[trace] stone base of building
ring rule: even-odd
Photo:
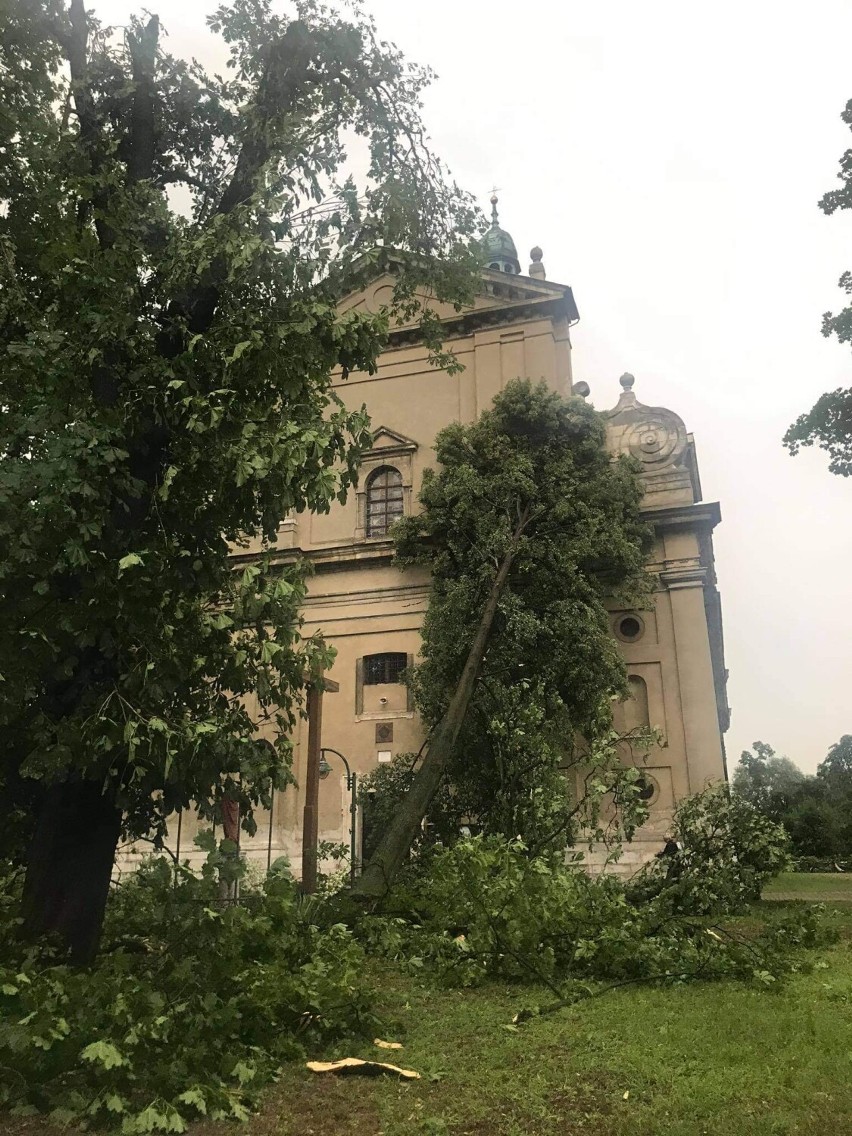
[[[611,874],[624,881],[629,880],[654,858],[661,849],[662,843],[658,840],[637,840],[625,843],[618,855],[615,848],[601,844],[574,848],[567,851],[570,858],[579,853],[583,858],[579,863],[593,878],[604,874]]]
[[[599,845],[580,845],[566,850],[566,860],[572,860],[577,856],[583,856],[579,863],[593,878],[606,873],[627,881],[653,859],[663,846],[663,841],[657,836],[647,839],[639,839],[623,844],[619,855],[615,846]],[[301,874],[301,841],[296,836],[280,837],[270,843],[266,840],[248,838],[241,846],[241,856],[246,862],[251,876],[265,873],[268,867],[284,856],[288,860],[292,874],[298,879]],[[150,845],[141,843],[123,847],[116,859],[113,876],[117,881],[136,870],[143,859],[155,854]],[[160,854],[176,858],[176,852],[181,864],[187,864],[193,871],[200,872],[207,854],[192,843],[179,849],[170,840],[168,850]],[[319,871],[329,876],[348,867],[346,862],[328,859],[319,864]]]
[[[250,878],[254,879],[263,876],[269,868],[282,858],[288,860],[290,872],[296,879],[300,879],[302,850],[300,837],[279,834],[270,842],[259,834],[254,838],[245,838],[241,841],[240,854],[246,864]],[[163,852],[157,854],[150,844],[142,842],[122,847],[116,858],[113,874],[114,881],[135,872],[143,860],[153,855],[161,855],[188,866],[193,872],[200,873],[208,854],[190,841],[178,847],[173,837]],[[319,862],[318,869],[322,874],[331,875],[348,868],[348,861],[326,859]],[[335,843],[345,843],[336,838]]]

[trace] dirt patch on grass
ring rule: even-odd
[[[249,1124],[200,1124],[191,1127],[192,1136],[379,1136],[381,1129],[377,1110],[371,1098],[369,1082],[346,1078],[319,1076],[305,1072],[302,1080],[290,1077],[270,1091],[260,1111],[251,1118]]]
[[[52,1124],[43,1116],[20,1118],[0,1114],[0,1136],[72,1136],[82,1130],[76,1128],[58,1127]]]

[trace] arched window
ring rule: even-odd
[[[644,679],[636,675],[629,675],[628,680],[629,695],[624,704],[624,712],[625,730],[628,731],[650,727],[649,707],[647,686]]]
[[[383,466],[373,472],[367,482],[366,501],[367,505],[366,532],[368,537],[385,536],[393,523],[403,515],[403,490],[401,473],[396,469],[388,466]]]

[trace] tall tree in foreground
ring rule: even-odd
[[[39,814],[27,868],[23,908],[26,934],[56,932],[81,962],[95,951],[119,834],[162,836],[168,814],[194,801],[210,816],[224,793],[239,798],[245,816],[288,776],[288,742],[305,676],[329,662],[323,643],[299,638],[302,571],[252,566],[236,577],[228,565],[228,543],[249,538],[271,543],[287,511],[324,510],[347,490],[369,436],[365,412],[345,410],[329,385],[332,368],[373,370],[394,316],[415,318],[417,286],[456,301],[467,296],[473,211],[426,146],[418,108],[428,73],[407,64],[360,15],[347,20],[312,0],[296,0],[292,18],[274,15],[267,0],[234,0],[209,21],[231,47],[231,75],[226,80],[162,52],[157,16],[131,22],[120,37],[101,27],[78,0],[36,0],[7,8],[0,32],[0,534],[4,550],[0,568],[0,780],[8,787],[23,779],[41,785]],[[382,254],[382,244],[396,248],[397,289],[390,309],[337,313],[336,302]],[[279,728],[276,748],[259,743],[241,697],[251,691]],[[348,177],[344,135],[369,156],[361,184]],[[423,317],[425,335],[438,351],[433,322]]]
[[[428,565],[432,574],[432,593],[423,631],[422,661],[413,680],[418,707],[431,734],[428,750],[407,794],[354,890],[363,899],[381,896],[392,881],[443,778],[449,774],[482,783],[494,827],[514,836],[513,825],[534,823],[537,805],[533,791],[565,797],[558,766],[569,757],[577,734],[592,742],[611,729],[611,697],[625,692],[625,670],[609,628],[606,600],[639,603],[649,589],[644,567],[648,533],[639,516],[641,488],[630,459],[612,460],[606,449],[604,418],[577,397],[566,401],[545,386],[517,380],[509,384],[473,426],[449,425],[436,439],[439,470],[426,472],[420,496],[422,512],[399,522],[395,530],[398,563]]]
[[[817,445],[828,453],[830,472],[843,476],[852,476],[852,386],[823,393],[808,413],[800,416],[786,433],[783,440],[791,455],[795,456],[801,448]],[[848,149],[841,158],[838,177],[843,184],[841,188],[830,191],[820,200],[819,207],[829,216],[840,210],[852,209],[852,149]],[[841,343],[852,344],[852,303],[836,313],[826,312],[823,317],[822,332],[825,338],[835,334]],[[838,284],[847,296],[852,296],[852,272],[844,271]],[[852,99],[841,114],[842,119],[852,130]]]

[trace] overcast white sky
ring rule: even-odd
[[[717,0],[711,7],[676,0],[508,3],[504,0],[367,0],[383,34],[440,75],[427,99],[426,117],[435,145],[461,182],[486,204],[492,184],[500,187],[500,221],[514,236],[524,272],[532,244],[542,245],[548,278],[572,285],[582,318],[573,332],[575,379],[589,382],[598,409],[615,404],[621,372],[634,372],[639,400],[676,409],[695,436],[705,498],[721,500],[723,522],[716,532],[716,558],[723,605],[733,718],[727,741],[730,767],[755,739],[764,740],[811,772],[842,733],[852,733],[852,623],[849,572],[852,555],[852,482],[828,474],[824,457],[809,451],[792,460],[779,441],[789,423],[827,389],[852,385],[852,352],[820,334],[821,313],[843,305],[836,279],[852,265],[852,215],[823,216],[815,203],[835,182],[838,160],[852,138],[838,116],[852,93],[852,4],[847,0]],[[218,63],[202,20],[213,0],[190,0],[158,7],[157,0],[144,1],[166,24],[171,52]],[[125,0],[89,0],[103,20],[118,23],[141,6]]]

